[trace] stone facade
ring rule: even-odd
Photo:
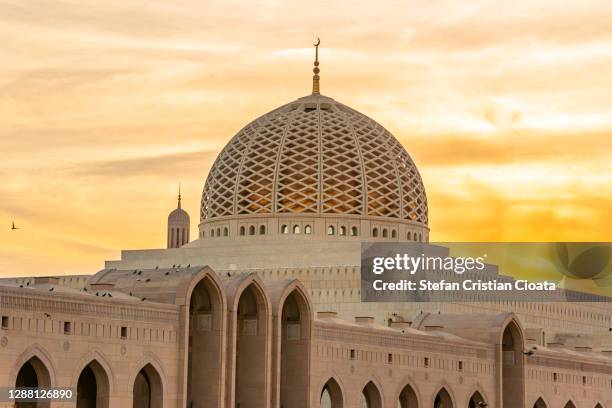
[[[336,312],[316,312],[305,285],[297,279],[264,282],[257,274],[239,273],[219,276],[209,267],[177,267],[139,270],[104,270],[91,277],[84,291],[63,287],[57,278],[38,279],[27,287],[4,283],[0,288],[0,312],[2,319],[0,358],[0,383],[12,387],[23,381],[25,365],[33,366],[39,386],[66,387],[83,391],[90,371],[95,379],[93,395],[74,402],[53,402],[52,407],[254,407],[362,407],[365,400],[369,407],[431,407],[446,406],[533,407],[537,400],[549,407],[564,407],[570,400],[577,408],[612,405],[612,359],[603,352],[584,348],[569,349],[561,345],[540,346],[530,340],[520,320],[512,313],[470,315],[421,313],[409,322],[396,321],[385,327],[370,317],[357,317],[352,321],[339,319]]]

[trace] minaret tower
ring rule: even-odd
[[[189,242],[190,220],[188,213],[181,208],[181,194],[180,185],[179,183],[178,204],[177,208],[170,213],[168,217],[167,240],[167,248],[179,248],[188,243]]]

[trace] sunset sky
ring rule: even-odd
[[[0,277],[36,274],[92,273],[103,267],[104,259],[118,259],[120,249],[152,248],[164,246],[166,216],[176,205],[177,183],[182,182],[184,206],[192,216],[192,236],[196,235],[200,197],[206,174],[219,151],[239,129],[257,116],[310,92],[314,38],[321,37],[321,91],[379,121],[402,142],[420,169],[428,193],[432,241],[515,241],[612,240],[612,3],[608,1],[374,1],[169,1],[0,1]],[[12,220],[22,229],[10,231]]]

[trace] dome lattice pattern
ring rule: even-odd
[[[311,95],[281,107],[251,122],[228,143],[216,160],[207,179],[201,203],[201,221],[221,217],[241,215],[286,213],[363,215],[405,219],[427,225],[428,219],[426,194],[421,178],[415,165],[402,145],[381,125],[362,114],[329,98],[318,95]]]

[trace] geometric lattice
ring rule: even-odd
[[[364,115],[325,96],[310,95],[265,114],[246,126],[230,141],[217,158],[208,176],[202,197],[201,220],[238,215],[287,213],[363,215],[407,219],[426,225],[428,221],[427,199],[422,180],[414,163],[402,145],[381,125]]]

